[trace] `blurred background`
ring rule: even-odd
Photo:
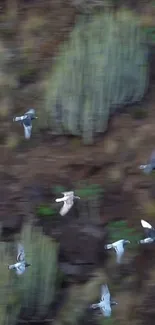
[[[155,173],[147,176],[139,169],[139,165],[146,163],[155,145],[155,1],[107,0],[0,0],[0,194],[0,325],[36,324],[41,325],[148,325],[154,323],[155,311],[154,307],[155,297],[155,249],[153,245],[138,245],[137,241],[145,237],[140,222],[142,218],[155,226]],[[100,301],[100,286],[106,282],[113,298],[119,303],[113,307],[111,317],[107,319],[97,310],[90,310],[90,304]],[[27,262],[32,264],[21,277],[8,270],[8,264],[16,263],[16,242],[20,242],[24,245]],[[29,141],[25,140],[23,128],[19,123],[13,123],[13,117],[23,115],[29,108],[34,108],[38,117],[33,123],[32,136]],[[73,190],[80,198],[63,218],[59,213],[61,205],[54,200],[62,196],[61,192]],[[117,266],[115,252],[104,250],[104,245],[123,238],[133,242],[127,248],[121,264]]]

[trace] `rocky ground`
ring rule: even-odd
[[[143,175],[139,169],[139,165],[146,162],[151,152],[154,148],[155,138],[155,115],[154,106],[155,100],[154,83],[150,88],[143,102],[134,106],[125,108],[125,112],[112,117],[109,123],[109,129],[107,133],[96,138],[94,146],[83,146],[80,139],[72,137],[54,137],[50,131],[38,130],[34,127],[31,141],[27,142],[23,139],[23,129],[18,125],[12,125],[12,117],[14,113],[21,112],[29,105],[37,107],[42,104],[39,96],[42,74],[54,62],[53,58],[57,53],[60,43],[66,38],[74,23],[78,11],[65,0],[64,4],[57,1],[50,11],[48,7],[42,5],[42,1],[27,2],[20,9],[19,21],[22,27],[17,39],[21,41],[24,57],[21,61],[22,69],[18,66],[18,87],[13,96],[13,108],[9,110],[6,116],[1,109],[0,152],[0,221],[4,236],[7,240],[20,229],[23,222],[30,219],[35,223],[41,224],[46,234],[55,238],[60,242],[60,253],[59,260],[61,269],[72,283],[84,283],[96,269],[101,269],[107,260],[107,255],[104,250],[104,243],[108,240],[105,226],[110,221],[115,220],[126,219],[129,227],[133,227],[141,231],[140,219],[144,218],[154,224],[155,210],[155,180],[154,175],[148,176]],[[118,324],[133,323],[134,313],[143,317],[148,324],[155,315],[151,308],[149,315],[143,306],[150,303],[150,299],[154,299],[154,293],[149,289],[154,280],[154,259],[153,261],[154,251],[152,246],[139,251],[141,252],[132,258],[131,268],[129,265],[131,260],[130,252],[126,262],[118,273],[118,277],[113,276],[112,272],[114,264],[106,264],[106,271],[110,271],[113,287],[117,288],[118,294],[117,298],[120,303],[117,309],[118,317]],[[98,184],[105,191],[97,201],[81,199],[65,217],[60,218],[59,211],[60,206],[54,205],[57,211],[56,220],[51,217],[39,218],[35,210],[40,204],[53,205],[55,198],[54,186],[63,186],[67,189],[79,189],[83,185]],[[45,16],[50,12],[47,21],[52,21],[50,28],[51,38],[43,32],[50,29],[44,26],[45,20],[32,20],[36,14],[40,16],[43,11]],[[152,18],[154,13],[146,4],[144,17],[147,24]],[[36,35],[29,31],[29,25],[42,31],[42,37]],[[89,324],[95,325],[97,321],[93,314],[88,311]],[[125,274],[129,275],[120,288],[120,280]],[[134,301],[132,301],[132,295],[134,291],[139,290],[139,296],[135,295]],[[58,324],[63,324],[60,318],[65,318],[63,311],[60,315]],[[29,53],[24,52],[26,48],[31,49],[31,60]],[[82,287],[80,292],[89,291],[87,287]],[[103,278],[99,272],[98,279],[102,282]],[[145,269],[146,264],[148,268],[147,277]],[[144,14],[144,8],[138,8]],[[83,324],[88,324],[87,317]],[[16,8],[12,11],[16,15]],[[7,141],[3,139],[7,135]],[[130,321],[130,313],[133,317]],[[41,67],[38,72],[41,61]],[[123,303],[128,300],[127,304]]]

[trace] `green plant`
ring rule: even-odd
[[[138,18],[134,16],[131,12],[121,11],[115,15],[112,13],[104,13],[92,15],[90,20],[86,15],[81,17],[72,32],[69,41],[65,42],[61,49],[54,68],[49,76],[45,93],[45,111],[49,121],[49,125],[53,130],[59,134],[66,133],[82,137],[85,144],[92,144],[95,134],[107,131],[109,116],[116,111],[118,107],[124,106],[141,100],[145,92],[148,85],[148,60],[146,54],[148,50],[147,43],[145,42],[146,36],[138,22]]]
[[[34,318],[38,320],[44,318],[48,311],[50,304],[54,301],[55,295],[57,289],[56,285],[61,284],[57,280],[57,274],[58,268],[57,264],[58,252],[58,245],[55,241],[48,237],[44,235],[39,227],[34,227],[30,224],[26,224],[22,230],[21,239],[20,239],[24,246],[27,260],[31,265],[24,274],[24,276],[17,280],[17,286],[20,293],[21,308],[21,312],[22,318],[27,318],[31,319]]]
[[[104,190],[99,186],[101,185],[95,184],[91,184],[91,185],[83,187],[83,188],[76,190],[76,195],[81,196],[79,197],[84,198],[91,199],[97,197],[104,193]]]
[[[56,214],[56,210],[54,209],[50,206],[43,204],[38,207],[37,208],[37,215],[40,217],[50,216],[54,216]]]
[[[130,248],[135,246],[137,243],[141,238],[141,236],[135,229],[128,226],[127,221],[121,220],[123,221],[110,222],[110,223],[108,226],[109,240],[112,242],[122,239],[130,240],[131,242]]]
[[[131,114],[134,119],[143,119],[147,117],[148,115],[148,114],[147,110],[143,109],[139,107],[139,108],[134,109]]]
[[[155,26],[148,26],[143,28],[145,33],[146,33],[148,40],[150,43],[154,43],[155,41]]]
[[[10,253],[11,243],[1,242],[0,245],[0,260],[1,264],[0,271],[0,293],[1,291],[0,298],[0,324],[3,325],[15,324],[17,323],[17,319],[20,312],[21,307],[21,303],[19,297],[19,293],[18,288],[16,285],[16,279],[8,269],[8,266],[11,262],[11,258]]]
[[[53,190],[53,191],[55,195],[60,194],[63,192],[67,191],[66,188],[60,185],[61,186],[58,185],[54,187]]]
[[[112,314],[110,318],[104,318],[104,321],[103,319],[99,319],[99,323],[97,324],[102,325],[117,325],[118,324],[119,325],[118,321],[115,319],[113,315]]]

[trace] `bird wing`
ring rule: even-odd
[[[152,229],[153,228],[149,223],[144,220],[141,220],[141,223],[144,228],[148,229]]]
[[[155,238],[155,230],[149,223],[144,220],[141,220],[141,223],[147,236],[153,238]]]
[[[16,269],[16,273],[19,275],[23,274],[25,270],[25,264],[23,263],[19,263],[21,264],[17,266]]]
[[[17,262],[20,262],[25,261],[25,256],[24,247],[20,244],[18,244],[17,251]]]
[[[155,165],[155,150],[151,153],[150,160],[151,165]]]
[[[104,300],[106,304],[110,304],[110,293],[107,285],[102,285],[101,290],[101,300],[103,301]]]
[[[63,198],[59,198],[54,201],[58,202],[62,202],[65,201],[64,196]]]
[[[100,310],[105,317],[110,317],[111,315],[111,308],[110,304],[106,305],[104,307],[100,307]]]
[[[26,139],[30,139],[31,135],[32,126],[30,125],[31,126],[26,126],[23,122],[24,130],[24,134]]]
[[[22,121],[26,119],[26,116],[19,116],[21,117],[17,117],[13,118],[13,121]]]
[[[113,244],[113,246],[116,252],[117,256],[117,262],[120,263],[122,255],[123,255],[124,251],[123,240],[120,240],[116,242]]]
[[[30,115],[34,116],[35,114],[35,110],[33,109],[31,109],[27,111],[24,115]]]
[[[72,204],[70,203],[69,205],[67,201],[64,201],[64,203],[61,209],[60,210],[60,215],[64,216],[70,209],[72,207],[73,203]]]

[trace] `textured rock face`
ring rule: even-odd
[[[69,226],[64,229],[60,238],[60,259],[62,268],[67,275],[76,275],[84,278],[86,274],[91,274],[92,270],[98,266],[104,261],[104,251],[105,235],[105,231],[104,231],[98,227],[93,226],[89,225],[81,226],[73,225],[75,226]]]

